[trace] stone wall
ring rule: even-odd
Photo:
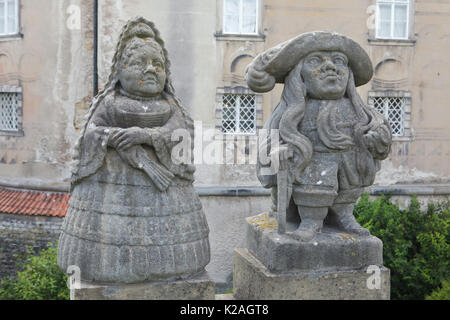
[[[36,253],[45,248],[49,242],[54,242],[58,240],[61,226],[63,219],[58,217],[30,216],[0,213],[0,280],[8,275],[15,275],[17,270],[15,255],[21,255],[25,253],[28,246],[32,246]]]

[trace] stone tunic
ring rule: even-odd
[[[334,203],[347,203],[356,201],[366,186],[370,186],[373,182],[379,167],[378,153],[372,153],[362,149],[356,142],[354,129],[358,119],[351,101],[345,97],[338,100],[318,100],[308,99],[305,106],[304,116],[298,125],[298,131],[309,139],[313,148],[312,158],[302,171],[291,171],[295,166],[296,161],[300,161],[297,154],[289,160],[290,174],[293,178],[292,185],[295,197],[307,201],[298,194],[304,193],[308,199],[315,195],[315,203],[328,207]],[[331,148],[324,144],[319,133],[319,116],[326,117],[328,121],[334,122],[337,130],[349,137],[353,145],[343,149]],[[271,164],[262,164],[258,158],[257,172],[258,178],[265,188],[276,187],[272,191],[272,201],[276,203],[277,174],[264,175],[261,169],[266,168]],[[280,105],[275,109],[264,129],[278,129],[280,120],[285,111],[285,106]],[[262,140],[259,145],[262,149],[262,144],[266,144],[270,154],[270,140]],[[325,134],[330,134],[329,122],[324,129]],[[380,132],[373,132],[374,136],[384,134]],[[383,148],[379,153],[386,152]],[[378,130],[385,130],[380,126]],[[366,166],[359,166],[362,162]]]
[[[112,92],[101,102],[90,120],[81,144],[80,164],[73,178],[73,189],[68,212],[65,219],[59,245],[58,264],[65,271],[71,264],[80,267],[82,280],[92,281],[133,283],[145,281],[168,280],[187,278],[204,270],[210,259],[210,251],[208,237],[209,230],[202,206],[192,184],[194,167],[190,165],[173,163],[170,156],[171,149],[176,143],[171,140],[171,133],[178,128],[189,129],[182,109],[172,101],[147,102],[134,100]],[[107,135],[115,128],[135,126],[145,127],[152,132],[152,146],[143,145],[130,147],[125,153],[107,146]],[[151,160],[172,174],[171,182],[166,190],[159,191],[142,166]]]
[[[342,150],[332,149],[326,146],[319,136],[318,129],[318,120],[321,109],[326,107],[327,101],[323,101],[313,100],[306,104],[305,116],[299,126],[299,132],[307,137],[311,142],[313,146],[313,155],[310,164],[296,178],[294,185],[299,185],[315,189],[327,189],[335,191],[340,191],[364,187],[365,185],[360,179],[357,167],[357,157],[363,156],[358,151],[356,143],[352,137],[354,136],[354,128],[357,123],[357,118],[349,99],[344,98],[330,103],[335,105],[325,112],[332,112],[331,109],[336,107],[336,126],[339,131],[351,138],[354,145]]]

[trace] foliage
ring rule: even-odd
[[[369,201],[369,195],[365,193],[355,207],[354,214],[359,223],[374,235],[383,241],[383,253],[384,265],[391,270],[391,299],[423,299],[440,286],[441,282],[450,279],[449,263],[450,259],[450,234],[449,230],[450,220],[450,209],[449,202],[429,203],[426,211],[421,211],[419,202],[415,196],[411,197],[411,202],[408,208],[403,210],[391,202],[391,197],[384,195],[373,201]]]
[[[431,294],[426,297],[426,300],[450,300],[450,280],[444,280],[442,284],[441,288],[437,289],[431,293]]]
[[[61,271],[57,265],[57,247],[49,242],[49,247],[43,250],[36,256],[31,247],[28,248],[23,261],[19,263],[19,270],[17,274],[17,278],[10,278],[0,281],[0,300],[60,300],[69,299],[70,292],[67,286],[67,276]]]

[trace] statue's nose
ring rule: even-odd
[[[148,63],[146,67],[145,72],[155,72],[156,70],[156,69],[153,65],[152,63]]]
[[[337,70],[335,65],[331,60],[327,60],[324,65],[324,68],[326,71],[331,70],[335,71]]]

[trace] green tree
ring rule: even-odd
[[[427,295],[426,300],[450,300],[450,281],[448,280],[444,280],[442,284],[442,287],[434,291],[428,296]]]
[[[450,256],[450,234],[449,230],[450,220],[450,213],[449,202],[429,203],[426,211],[421,211],[419,202],[415,196],[411,197],[411,202],[407,209],[402,210],[391,202],[391,197],[384,195],[373,201],[369,201],[369,195],[365,193],[355,207],[355,217],[362,226],[369,229],[372,234],[380,238],[383,242],[383,253],[384,263],[391,271],[391,299],[423,299],[440,286],[441,282],[450,278],[449,264]]]
[[[16,278],[10,278],[0,281],[0,300],[62,300],[69,299],[70,295],[70,291],[67,287],[67,276],[61,271],[57,265],[57,247],[49,242],[49,247],[43,250],[36,256],[31,247],[28,248],[23,260],[19,265],[19,270]]]

